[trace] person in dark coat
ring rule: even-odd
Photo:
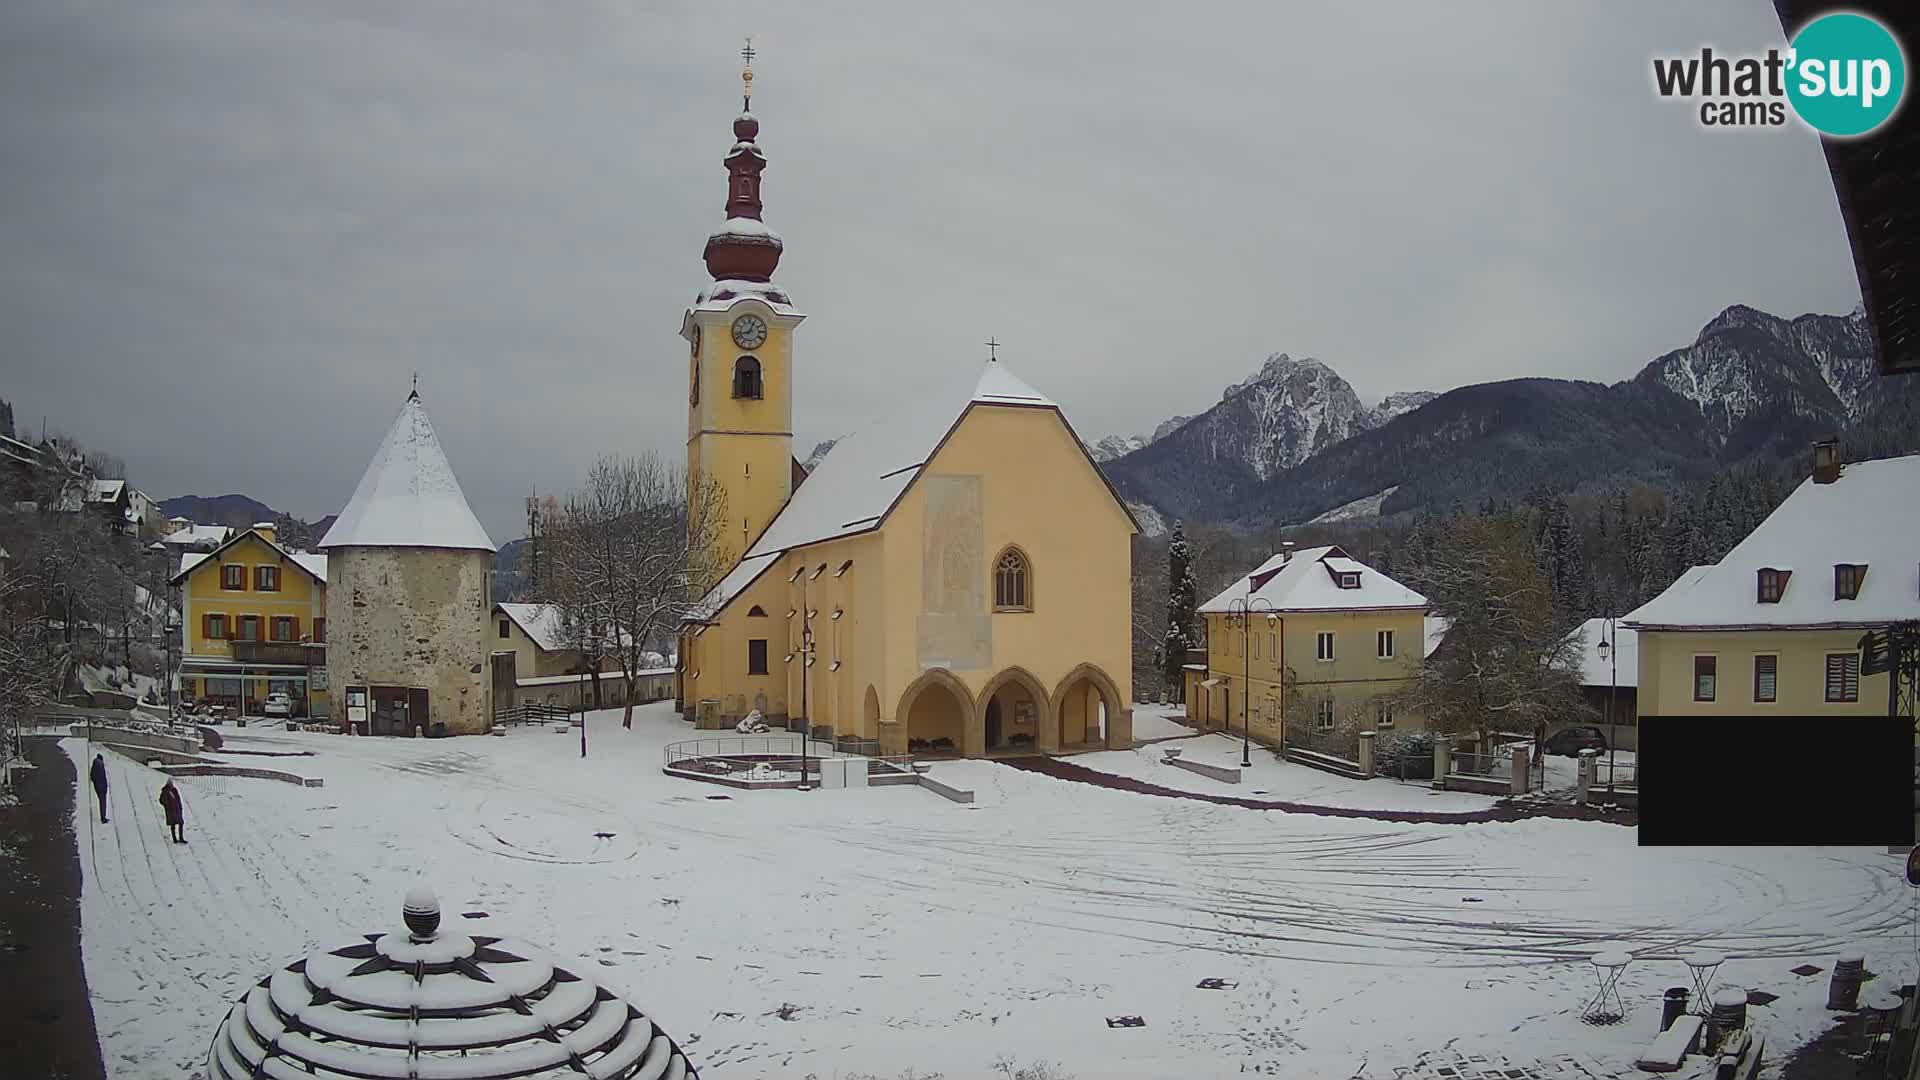
[[[107,823],[108,775],[103,755],[97,754],[90,769],[91,782],[97,796],[101,823]]]
[[[161,790],[159,798],[173,842],[186,844],[183,831],[184,827],[183,801],[178,789],[170,777]]]

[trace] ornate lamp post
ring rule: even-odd
[[[1278,616],[1271,603],[1262,598],[1235,598],[1230,602],[1227,617],[1229,624],[1237,624],[1243,631],[1243,757],[1242,768],[1251,768],[1249,704],[1251,694],[1250,671],[1250,648],[1252,617],[1256,612],[1265,612],[1267,624],[1271,626],[1278,622]]]
[[[1614,781],[1615,749],[1617,745],[1617,713],[1615,705],[1617,686],[1617,624],[1615,615],[1609,613],[1605,618],[1597,649],[1601,658],[1610,663],[1610,681],[1607,707],[1609,727],[1609,743],[1608,804],[1612,805],[1614,801]]]

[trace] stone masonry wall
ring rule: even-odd
[[[351,548],[329,550],[327,604],[330,681],[342,695],[349,684],[424,687],[429,693],[429,724],[444,723],[448,734],[480,734],[491,727],[484,635],[490,621],[486,579],[493,558],[489,552],[430,548]]]

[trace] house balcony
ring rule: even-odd
[[[247,663],[324,667],[326,662],[326,645],[322,643],[302,643],[235,640],[230,642],[234,662]]]

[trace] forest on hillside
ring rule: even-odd
[[[1536,562],[1552,590],[1556,622],[1567,632],[1588,617],[1625,614],[1661,593],[1692,566],[1717,562],[1780,504],[1811,470],[1811,450],[1798,460],[1727,467],[1695,483],[1670,489],[1637,482],[1603,495],[1564,495],[1537,489],[1469,507],[1456,502],[1446,510],[1388,519],[1372,518],[1286,528],[1250,530],[1198,523],[1183,530],[1198,600],[1201,604],[1292,541],[1298,549],[1333,544],[1384,573],[1406,582],[1419,581],[1432,561],[1432,538],[1452,534],[1452,521],[1470,515],[1520,519],[1533,536]],[[1135,538],[1133,584],[1133,673],[1137,696],[1153,698],[1178,690],[1167,681],[1163,643],[1168,639],[1169,537]],[[1853,462],[1920,452],[1920,406],[1909,398],[1841,437],[1842,459]]]

